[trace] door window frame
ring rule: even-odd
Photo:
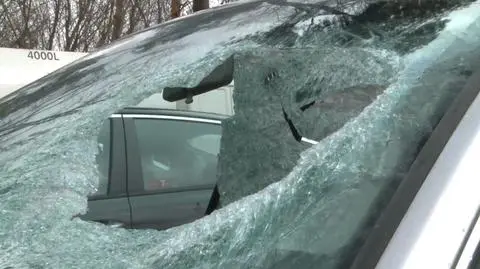
[[[107,188],[106,193],[94,193],[88,197],[88,201],[102,200],[116,198],[121,198],[128,197],[127,186],[127,176],[126,151],[124,125],[121,115],[113,114],[108,119],[110,122],[110,128],[109,132],[110,136],[109,142],[110,146],[109,166],[108,171]]]

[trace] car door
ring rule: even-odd
[[[96,163],[99,174],[99,184],[97,192],[88,197],[88,212],[82,216],[82,219],[100,222],[111,225],[118,225],[126,228],[130,228],[130,207],[127,194],[126,179],[125,139],[122,118],[113,116],[105,121],[98,136],[98,151],[96,155]]]
[[[123,114],[126,131],[128,174],[128,189],[132,211],[132,228],[147,228],[164,229],[190,222],[202,217],[207,213],[210,202],[215,196],[217,155],[219,151],[221,132],[220,121],[206,118],[168,115]]]

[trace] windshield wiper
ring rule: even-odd
[[[285,119],[289,126],[291,132],[296,141],[301,142],[305,142],[313,145],[318,144],[318,141],[314,140],[304,137],[299,133],[298,129],[294,126],[293,122],[288,116],[282,104],[282,111],[284,119]]]
[[[288,124],[288,125],[293,136],[296,141],[308,143],[313,145],[318,143],[318,141],[303,137],[293,123],[293,122],[289,117],[285,109],[281,96],[277,94],[277,95],[280,101],[280,104],[282,108],[283,117]],[[267,87],[271,86],[274,79],[278,77],[278,74],[276,70],[271,70],[266,76],[264,82],[265,86]],[[316,102],[315,101],[301,107],[300,109],[303,111],[314,104]]]

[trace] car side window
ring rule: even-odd
[[[112,143],[111,134],[111,119],[106,119],[103,123],[98,136],[97,143],[97,147],[96,162],[98,170],[99,180],[98,190],[94,195],[108,195],[108,185],[109,187],[111,153],[111,141]]]
[[[193,119],[173,120],[169,119],[143,119],[139,118],[134,120],[134,124],[138,142],[144,188],[147,191],[163,190],[173,188],[191,187],[212,184],[216,183],[216,178],[217,156],[219,152],[221,133],[221,125],[205,120],[207,122],[196,121]]]

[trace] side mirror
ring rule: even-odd
[[[193,96],[199,95],[207,92],[227,85],[231,83],[233,79],[233,71],[234,67],[233,56],[230,56],[227,60],[217,67],[208,75],[196,86],[191,88],[181,87],[168,87],[164,88],[163,93],[163,98],[164,100],[172,102],[185,99],[187,104],[193,102]]]

